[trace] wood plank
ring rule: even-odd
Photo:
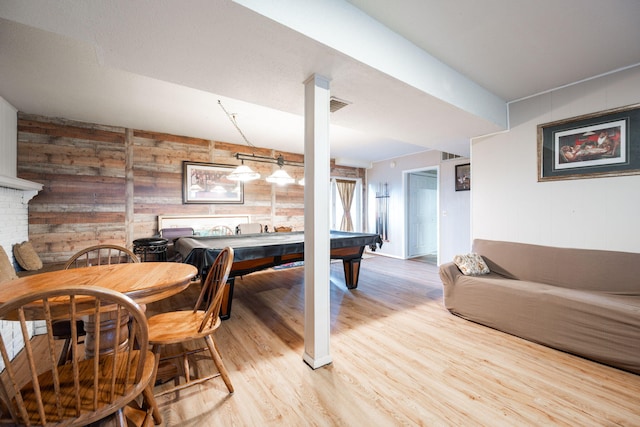
[[[76,121],[68,119],[56,117],[49,117],[19,112],[18,115],[19,121],[19,125],[26,125],[30,124],[38,127],[61,126],[68,126],[81,128],[103,130],[108,132],[123,133],[124,135],[125,129],[121,127]]]
[[[126,129],[125,148],[126,157],[125,162],[125,201],[124,199],[125,206],[124,227],[126,235],[126,242],[133,242],[135,239],[135,226],[134,228],[135,217],[134,164],[133,131],[130,129]]]
[[[199,138],[187,137],[157,132],[138,130],[134,130],[134,136],[135,138],[151,140],[160,141],[167,141],[178,142],[190,145],[199,145],[207,148],[209,144],[209,140]]]
[[[29,212],[29,222],[33,225],[39,224],[56,225],[65,225],[69,226],[73,224],[116,223],[120,223],[124,221],[125,217],[124,212],[77,212],[68,212],[61,216],[59,212],[41,212],[33,210]],[[50,227],[50,232],[54,227]]]

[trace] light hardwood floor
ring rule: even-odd
[[[441,285],[435,265],[376,256],[363,260],[358,290],[346,290],[341,263],[333,263],[331,271],[331,344],[332,364],[313,371],[302,361],[303,343],[303,268],[256,273],[237,280],[231,320],[224,321],[216,336],[219,348],[236,390],[231,396],[221,379],[158,398],[166,426],[414,426],[519,426],[560,425],[575,426],[640,425],[640,376],[608,367],[526,341],[451,315],[443,306]],[[148,307],[149,314],[167,307],[190,306],[198,288],[193,285],[189,290],[169,300]]]

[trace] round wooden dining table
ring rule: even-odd
[[[3,283],[0,287],[0,304],[6,302],[11,299],[31,292],[49,290],[72,285],[90,285],[99,286],[120,292],[125,294],[140,304],[146,304],[169,297],[185,290],[191,284],[191,279],[197,275],[197,269],[193,266],[188,264],[167,262],[148,262],[144,263],[130,263],[94,266],[54,271],[27,276]]]
[[[33,292],[50,290],[78,285],[90,285],[103,287],[125,294],[141,305],[167,298],[183,291],[192,283],[192,279],[198,274],[197,268],[189,264],[166,262],[148,262],[144,263],[132,263],[92,266],[73,269],[53,271],[20,278],[0,284],[0,305],[14,298]],[[95,319],[89,315],[85,320],[85,327],[87,334],[85,341],[85,349],[88,356],[94,355],[92,332],[95,327]],[[106,312],[100,320],[101,330],[106,331],[115,328],[115,319],[108,317]],[[102,353],[103,345],[105,349],[113,348],[111,343],[104,339],[100,346]],[[123,324],[128,321],[128,316],[120,319]]]

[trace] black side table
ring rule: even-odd
[[[141,261],[146,262],[147,260],[147,255],[151,255],[153,257],[148,261],[167,261],[167,252],[168,240],[163,238],[153,237],[149,238],[141,238],[133,241],[133,252],[141,257]]]

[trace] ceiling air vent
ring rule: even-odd
[[[455,159],[461,157],[460,155],[452,154],[453,153],[442,152],[441,156],[443,161]]]
[[[330,112],[333,113],[337,111],[350,104],[351,104],[351,102],[343,100],[337,98],[332,96],[331,98],[330,96]]]

